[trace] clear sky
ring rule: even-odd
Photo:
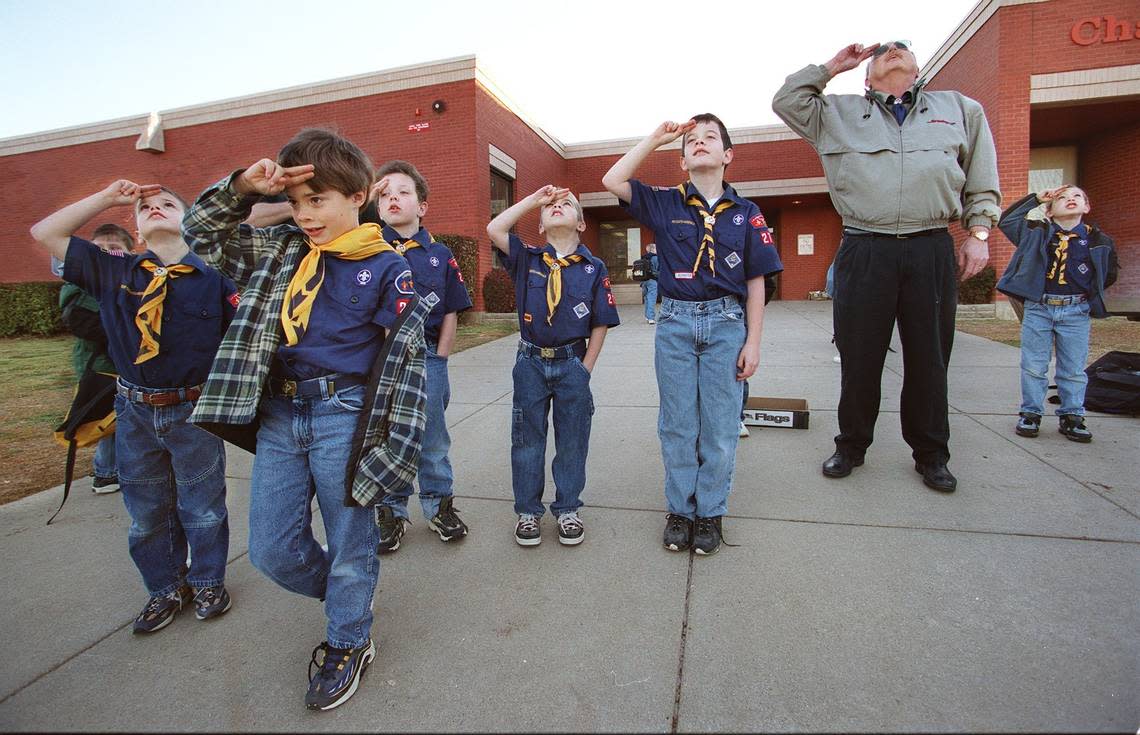
[[[593,0],[552,4],[510,1],[396,0],[380,1],[143,0],[0,0],[0,25],[5,31],[0,53],[6,113],[0,117],[0,138],[198,104],[264,91],[474,53],[481,67],[535,122],[564,143],[643,135],[665,119],[680,119],[705,110],[717,113],[733,128],[778,123],[770,108],[772,96],[787,74],[809,63],[823,63],[846,43],[909,39],[923,65],[972,9],[977,0],[834,0],[818,1],[716,0],[700,3]],[[827,91],[861,92],[863,69],[836,78]]]

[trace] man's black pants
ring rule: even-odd
[[[947,372],[953,341],[957,300],[957,278],[953,239],[946,230],[938,230],[903,239],[882,235],[845,234],[835,261],[835,298],[833,304],[835,339],[841,358],[842,384],[838,415],[840,432],[835,439],[837,449],[853,458],[862,458],[872,442],[880,405],[882,369],[897,319],[902,346],[904,375],[901,403],[902,434],[917,462],[944,463],[949,459]]]

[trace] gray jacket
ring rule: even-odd
[[[911,110],[901,127],[887,107],[870,95],[823,95],[822,89],[831,78],[823,65],[810,65],[788,77],[773,99],[773,110],[792,129],[815,147],[823,165],[833,203],[845,226],[890,234],[901,234],[946,226],[951,220],[960,220],[963,227],[994,226],[1000,215],[1000,191],[994,143],[981,104],[956,92],[918,90]]]

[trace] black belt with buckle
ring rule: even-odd
[[[586,351],[586,342],[582,340],[556,347],[540,347],[520,339],[519,344],[519,352],[525,356],[532,357],[540,357],[544,359],[568,359],[574,357],[582,358]]]
[[[308,398],[315,397],[327,398],[339,390],[367,384],[367,379],[359,375],[336,373],[304,380],[297,380],[270,376],[267,382],[267,392],[270,397]]]
[[[1068,305],[1076,303],[1082,303],[1087,301],[1087,296],[1083,294],[1074,294],[1072,295],[1047,295],[1043,296],[1041,303],[1045,305],[1054,306],[1059,306]]]
[[[892,239],[909,239],[944,233],[948,232],[947,228],[936,228],[913,232],[893,234],[868,231],[856,228],[843,227],[843,235],[870,237]]]

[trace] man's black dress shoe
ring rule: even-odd
[[[838,450],[822,463],[822,471],[825,476],[833,478],[840,478],[848,476],[854,467],[863,465],[864,461],[863,457],[853,458]]]
[[[956,479],[948,469],[945,463],[931,463],[927,464],[916,462],[915,471],[923,475],[923,481],[926,486],[932,489],[943,492],[954,492],[956,488]]]

